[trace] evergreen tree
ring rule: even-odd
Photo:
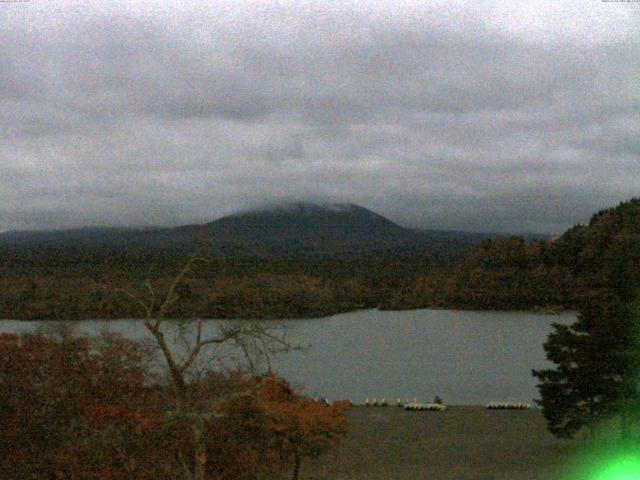
[[[539,380],[540,400],[550,431],[559,436],[570,437],[583,428],[614,416],[622,417],[623,433],[629,433],[634,426],[634,412],[640,412],[638,379],[640,361],[638,301],[640,281],[640,199],[633,199],[614,208],[601,211],[592,217],[588,227],[577,227],[567,232],[554,247],[561,262],[570,262],[577,277],[581,293],[578,320],[571,325],[556,325],[544,346],[549,360],[556,364],[556,368],[532,372]]]
[[[532,372],[540,382],[538,386],[541,398],[538,402],[541,406],[550,431],[560,437],[571,437],[584,427],[588,427],[613,416],[622,415],[627,426],[638,399],[637,373],[640,356],[638,345],[638,319],[632,302],[623,300],[621,296],[609,290],[591,294],[584,302],[576,322],[570,325],[555,324],[554,329],[544,346],[548,360],[556,364],[556,368]]]

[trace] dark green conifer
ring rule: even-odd
[[[639,358],[636,312],[631,303],[623,301],[618,295],[610,291],[594,293],[585,300],[577,321],[570,325],[556,325],[544,346],[548,360],[556,364],[555,368],[532,372],[539,382],[540,398],[539,402],[551,432],[561,437],[571,437],[584,427],[592,426],[600,421],[619,415],[630,417],[638,398],[637,378]]]

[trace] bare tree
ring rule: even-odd
[[[294,348],[286,339],[286,329],[279,330],[256,321],[238,321],[221,324],[215,335],[205,335],[202,319],[168,321],[167,316],[179,300],[178,288],[193,270],[196,263],[208,261],[197,253],[189,258],[176,275],[165,292],[160,292],[148,278],[144,284],[143,293],[120,289],[116,289],[127,296],[141,311],[144,325],[153,338],[168,368],[170,381],[176,392],[176,409],[172,415],[188,419],[191,430],[191,439],[193,447],[193,467],[189,466],[181,455],[185,479],[194,480],[206,480],[207,457],[205,433],[207,421],[220,415],[219,407],[230,397],[200,399],[197,403],[189,384],[189,379],[199,359],[216,346],[226,346],[237,350],[242,354],[251,373],[256,374],[260,364],[264,362],[268,371],[271,371],[271,355]],[[182,343],[181,354],[171,348],[167,336],[171,327],[178,327],[178,337]],[[251,392],[246,390],[233,395],[245,395]],[[258,385],[254,383],[250,389],[255,389]]]

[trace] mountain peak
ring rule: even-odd
[[[393,246],[406,242],[414,234],[388,219],[364,207],[352,203],[336,202],[291,201],[268,205],[223,217],[206,225],[209,234],[215,237],[239,240],[248,243],[259,243],[272,249],[287,252],[316,252],[357,251]]]
[[[235,217],[249,215],[272,214],[309,214],[325,212],[353,212],[359,210],[364,211],[368,210],[353,203],[322,201],[324,202],[302,201],[289,201],[283,202],[267,204],[259,207],[239,212],[230,216]]]

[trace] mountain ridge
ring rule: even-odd
[[[30,246],[46,245],[67,246],[97,246],[175,248],[194,249],[198,243],[237,245],[237,253],[244,249],[258,255],[354,253],[379,250],[390,251],[398,250],[425,253],[440,253],[467,249],[485,239],[497,237],[497,234],[428,229],[413,229],[404,227],[365,207],[349,202],[321,202],[294,201],[284,203],[267,205],[230,214],[206,223],[185,225],[174,227],[84,227],[58,230],[12,231],[0,233],[0,244]]]

